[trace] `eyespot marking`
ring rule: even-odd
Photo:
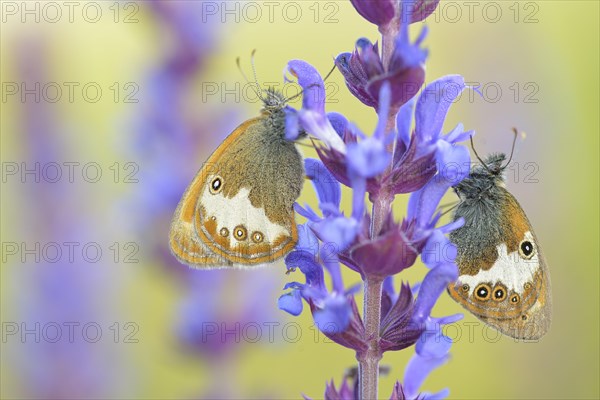
[[[481,301],[488,301],[490,297],[491,291],[491,289],[489,285],[485,284],[479,284],[475,289],[474,293],[476,298]]]
[[[527,240],[524,240],[520,243],[519,248],[519,253],[523,259],[530,259],[534,256],[535,251],[534,247],[531,241]]]
[[[520,299],[520,296],[517,294],[513,294],[510,299],[511,303],[515,304],[519,303]]]
[[[235,227],[233,233],[236,240],[241,241],[245,240],[247,237],[247,232],[246,228],[242,225],[239,225]]]
[[[217,194],[222,191],[223,183],[223,179],[219,176],[215,176],[212,180],[209,186],[209,190],[211,194]]]
[[[501,285],[496,285],[493,290],[493,300],[498,302],[502,302],[506,297],[507,296],[507,292],[506,288]]]
[[[219,232],[221,236],[226,237],[229,235],[229,230],[227,228],[223,227],[224,228],[221,228]]]
[[[264,237],[264,236],[261,232],[257,231],[256,231],[252,234],[252,238],[253,242],[257,243],[261,243],[263,241]]]

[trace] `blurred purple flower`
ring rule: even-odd
[[[231,371],[239,361],[240,351],[247,343],[240,339],[247,327],[257,325],[262,329],[265,323],[276,323],[281,317],[272,301],[276,287],[276,277],[266,269],[249,275],[243,271],[201,271],[191,269],[178,263],[170,253],[166,238],[172,216],[183,192],[201,166],[201,162],[235,126],[239,119],[231,109],[219,107],[217,112],[199,106],[201,94],[195,88],[194,82],[203,76],[208,59],[214,57],[220,30],[209,23],[201,23],[204,1],[178,2],[160,1],[146,3],[158,23],[161,34],[172,38],[167,47],[156,50],[163,53],[157,64],[147,74],[146,92],[134,125],[136,135],[131,151],[144,167],[141,171],[132,213],[137,216],[136,228],[143,239],[148,259],[165,268],[169,275],[179,278],[175,283],[183,286],[174,331],[182,350],[202,358],[208,358],[213,366],[218,364],[211,373],[212,386],[202,395],[208,397],[241,397],[240,387],[233,385],[222,387],[220,371]],[[243,301],[233,303],[226,301],[231,291],[238,292]]]
[[[49,253],[25,253],[15,262],[6,254],[8,262],[3,266],[4,272],[11,274],[11,285],[19,289],[15,292],[3,293],[3,298],[16,305],[2,319],[14,312],[17,322],[3,322],[3,331],[7,336],[2,351],[17,382],[22,382],[23,396],[29,398],[101,398],[132,395],[121,391],[125,379],[132,379],[128,366],[118,352],[114,341],[93,343],[98,328],[109,327],[115,320],[114,312],[109,316],[103,306],[107,291],[118,292],[119,286],[110,281],[112,272],[107,264],[93,263],[79,257],[82,246],[89,243],[98,244],[99,222],[92,219],[81,205],[91,201],[89,192],[63,176],[55,182],[44,179],[35,182],[28,180],[9,192],[24,200],[24,212],[19,217],[25,239],[31,244],[51,249]],[[68,151],[69,141],[64,132],[83,128],[67,125],[59,119],[47,102],[29,100],[23,103],[21,129],[24,153],[24,166],[61,165],[72,160]],[[52,81],[46,68],[51,57],[49,42],[24,40],[20,45],[15,67],[26,87],[34,87],[35,83]]]
[[[145,243],[149,245],[153,258],[160,260],[160,264],[184,275],[187,270],[172,257],[163,233],[168,231],[173,212],[182,194],[199,167],[198,160],[205,158],[233,126],[232,112],[228,110],[220,113],[189,113],[189,95],[198,76],[204,72],[205,65],[216,45],[217,27],[207,24],[198,24],[202,11],[202,2],[172,2],[159,1],[144,3],[155,18],[161,35],[171,37],[173,46],[157,49],[163,54],[158,63],[148,71],[138,114],[133,122],[134,138],[131,148],[133,157],[145,168],[140,169],[139,180],[131,212],[135,219],[135,227]],[[221,138],[213,132],[222,132]]]

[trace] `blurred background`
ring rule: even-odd
[[[338,53],[352,50],[358,37],[378,38],[376,28],[361,18],[347,1],[253,2],[172,1],[164,2],[86,2],[2,1],[1,6],[1,146],[2,168],[1,215],[1,397],[6,399],[53,398],[279,398],[322,397],[327,379],[339,382],[346,369],[355,365],[354,353],[327,341],[313,326],[308,312],[293,320],[275,306],[285,282],[302,279],[299,272],[287,276],[282,262],[252,271],[195,271],[177,263],[167,251],[168,223],[182,193],[204,161],[227,134],[244,120],[257,114],[261,106],[236,68],[235,57],[241,57],[242,68],[250,75],[250,52],[257,48],[255,64],[260,82],[282,87],[282,71],[289,59],[303,58],[325,74]],[[470,315],[445,331],[455,342],[450,363],[434,372],[423,388],[431,392],[449,386],[452,398],[599,398],[599,387],[599,5],[598,1],[443,2],[429,19],[427,82],[453,72],[482,87],[483,98],[464,94],[450,112],[446,129],[462,122],[476,133],[477,152],[510,151],[512,126],[528,134],[518,145],[506,184],[523,206],[536,230],[551,271],[554,301],[554,320],[551,332],[538,343],[518,343],[486,328]],[[328,79],[328,110],[344,113],[366,132],[372,132],[377,116],[348,93],[339,72]],[[391,372],[381,380],[380,391],[386,398],[414,351],[410,349],[383,357]],[[433,312],[439,316],[463,311],[446,294]],[[396,278],[416,282],[424,276],[425,268],[420,263]],[[312,189],[308,184],[298,202],[316,205]],[[399,196],[394,206],[397,218],[403,217],[407,198]],[[356,274],[346,272],[347,282],[358,281]],[[421,28],[420,22],[411,29],[415,36]]]

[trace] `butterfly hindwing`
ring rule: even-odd
[[[535,339],[544,335],[549,328],[551,306],[549,276],[547,267],[534,232],[524,212],[514,197],[504,187],[496,186],[495,190],[494,207],[486,207],[485,203],[465,204],[458,207],[456,216],[465,218],[465,225],[451,234],[451,240],[457,245],[458,251],[457,262],[459,269],[459,277],[457,282],[449,286],[450,296],[483,321],[507,335],[518,338]]]

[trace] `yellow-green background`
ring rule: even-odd
[[[598,164],[599,142],[599,6],[597,1],[537,1],[537,23],[523,23],[525,15],[535,9],[519,1],[520,22],[514,23],[513,2],[500,2],[503,18],[497,23],[486,22],[481,13],[485,1],[475,9],[474,22],[470,22],[464,2],[458,2],[464,14],[458,22],[429,20],[427,81],[449,73],[460,73],[470,82],[498,82],[504,93],[498,103],[462,100],[452,108],[446,129],[460,122],[477,131],[476,142],[480,153],[509,150],[512,126],[527,132],[527,139],[519,143],[516,158],[520,163],[533,162],[539,165],[538,184],[508,181],[508,188],[516,195],[534,226],[551,271],[555,317],[551,331],[538,343],[515,343],[512,339],[483,340],[483,326],[477,325],[472,343],[463,324],[463,336],[452,348],[452,361],[432,374],[423,388],[431,392],[449,386],[453,398],[599,398],[599,351]],[[92,268],[111,268],[112,289],[99,301],[116,320],[134,321],[140,325],[139,344],[120,346],[115,368],[122,364],[122,380],[109,391],[114,398],[198,398],[210,384],[214,365],[199,357],[184,354],[173,336],[172,325],[181,294],[177,282],[145,256],[142,242],[141,264],[98,266]],[[203,104],[200,92],[202,81],[243,82],[234,62],[238,55],[247,71],[251,49],[257,49],[256,65],[261,81],[281,82],[281,71],[289,59],[305,59],[323,72],[330,70],[333,56],[352,49],[357,37],[377,38],[376,28],[358,16],[348,2],[335,1],[335,8],[325,9],[326,2],[320,2],[321,15],[315,23],[310,2],[299,2],[304,15],[298,23],[287,23],[276,11],[274,24],[265,17],[256,23],[228,21],[216,26],[216,47],[208,62],[208,72],[197,80],[197,91],[190,89],[189,110],[226,108],[238,112],[240,122],[258,112],[258,103],[221,103],[217,98]],[[137,24],[116,24],[106,17],[97,25],[78,20],[74,23],[46,24],[9,19],[1,28],[1,70],[3,82],[18,80],[16,55],[25,40],[42,41],[48,46],[49,64],[43,65],[52,81],[136,82],[143,85],[143,79],[169,47],[169,41],[142,2]],[[233,386],[238,396],[256,397],[268,394],[276,398],[321,397],[327,380],[339,381],[344,371],[355,362],[351,351],[330,343],[315,343],[307,310],[298,320],[304,331],[299,343],[246,344],[220,374],[224,386]],[[144,106],[143,86],[137,105],[103,101],[96,104],[62,102],[53,108],[56,117],[80,128],[77,133],[56,132],[57,139],[67,140],[74,159],[98,161],[104,165],[129,161],[125,144],[132,131],[124,122]],[[77,212],[98,214],[98,238],[109,240],[136,240],[126,215],[116,218],[110,206],[133,196],[137,186],[99,185],[90,188],[95,201],[80,206]],[[19,263],[2,264],[2,321],[19,321],[18,305],[30,288]],[[1,132],[3,161],[24,159],[21,137],[22,105],[17,101],[2,102]],[[20,351],[35,364],[35,353],[25,353],[22,344],[2,343],[1,398],[27,398],[32,394],[6,354]],[[2,241],[24,240],[19,216],[26,214],[18,187],[2,184]],[[338,72],[329,79],[339,85],[338,104],[328,104],[328,111],[341,111],[368,133],[374,128],[375,114],[349,95]],[[396,379],[402,379],[403,369],[413,350],[386,354],[382,363],[393,367],[389,375],[381,379],[380,392],[387,398]],[[514,102],[509,86],[534,82],[539,88],[537,103]],[[235,308],[239,287],[251,272],[221,272],[231,277],[232,285],[221,290]],[[274,304],[284,282],[301,277],[284,275],[282,265],[270,267],[275,277],[267,304]],[[445,294],[433,311],[438,316],[462,311]],[[417,265],[401,277],[412,282],[424,277],[425,267]],[[337,9],[337,23],[323,23],[324,12]],[[312,189],[307,185],[300,200],[315,204]],[[406,198],[399,197],[395,208],[397,219],[403,215]],[[51,213],[53,205],[40,203]],[[349,272],[346,279],[353,281],[357,277]],[[467,314],[465,322],[477,321]]]

